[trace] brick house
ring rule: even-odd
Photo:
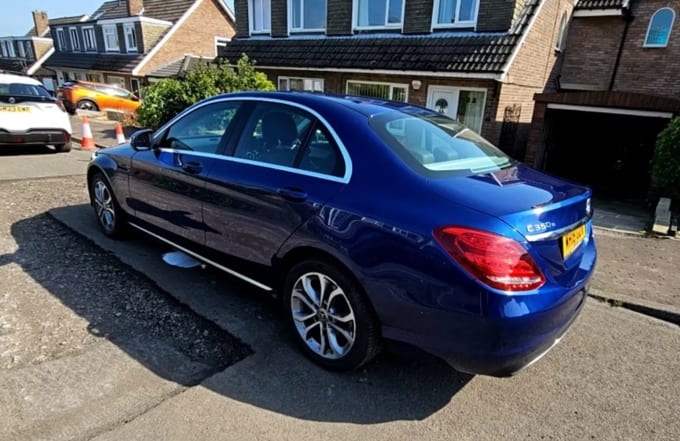
[[[230,40],[234,33],[234,19],[231,11],[222,0],[112,0],[104,3],[97,9],[88,21],[66,23],[50,26],[55,47],[55,51],[44,64],[56,72],[56,79],[59,84],[69,80],[87,80],[115,84],[136,92],[148,82],[146,76],[164,66],[190,55],[198,57],[215,57],[219,46]]]
[[[236,36],[219,54],[233,62],[246,52],[281,90],[307,90],[341,94],[366,95],[414,103],[439,110],[459,119],[517,158],[523,156],[534,104],[533,94],[544,90],[558,56],[554,50],[559,38],[560,20],[571,12],[573,1],[566,0],[235,0],[235,9],[237,28]]]
[[[656,138],[672,116],[680,114],[680,25],[676,17],[680,10],[680,2],[673,0],[578,0],[569,25],[563,61],[555,74],[556,81],[543,93],[536,95],[533,121],[525,160],[540,168],[593,186],[596,195],[636,200],[646,198],[650,180],[650,168]]]
[[[50,25],[58,26],[64,23],[83,21],[89,19],[87,15],[49,19],[46,13],[41,11],[33,11],[34,27],[23,36],[10,36],[0,37],[0,71],[8,72],[32,76],[42,80],[48,90],[54,90],[54,85],[52,79],[52,72],[42,68],[43,62],[53,54],[53,42],[50,32]]]

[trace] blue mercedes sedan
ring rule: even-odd
[[[589,189],[539,172],[514,160],[457,121],[416,105],[363,98],[300,93],[252,92],[215,96],[189,107],[157,131],[144,130],[135,134],[128,144],[98,152],[88,167],[87,181],[94,212],[103,233],[114,238],[130,228],[139,230],[194,258],[280,297],[293,337],[307,356],[327,369],[346,370],[362,366],[378,354],[385,339],[408,343],[438,356],[462,372],[500,376],[509,375],[537,360],[560,340],[582,309],[596,260]]]

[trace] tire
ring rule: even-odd
[[[331,264],[321,261],[304,261],[294,266],[288,273],[284,282],[283,291],[286,319],[297,343],[305,354],[316,363],[329,370],[342,371],[355,369],[367,363],[379,353],[381,345],[380,326],[363,292],[356,282],[343,271]],[[320,289],[322,280],[325,284],[325,290]],[[316,293],[321,291],[321,300]]]
[[[93,175],[90,185],[90,195],[91,201],[99,227],[105,235],[111,238],[121,238],[124,236],[126,223],[125,218],[125,214],[120,207],[109,184],[101,173],[98,172]]]
[[[72,150],[72,144],[73,143],[69,142],[68,143],[62,144],[58,144],[54,145],[55,152],[58,153],[66,153]]]
[[[84,99],[80,100],[77,104],[77,108],[83,110],[96,111],[100,110],[99,109],[96,103],[90,100]]]

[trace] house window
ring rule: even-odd
[[[478,4],[478,0],[434,0],[434,9],[435,13],[433,17],[433,27],[470,27],[475,25],[477,17]]]
[[[29,59],[33,59],[34,58],[34,54],[32,42],[30,41],[26,41],[25,44],[26,52],[27,56]]]
[[[72,49],[74,51],[79,51],[80,49],[80,45],[77,30],[76,28],[69,28],[69,33],[71,41]]]
[[[326,0],[290,0],[289,5],[289,15],[292,31],[318,31],[326,29]]]
[[[105,47],[106,51],[120,51],[117,29],[116,25],[106,25],[102,27],[104,35],[104,39]]]
[[[19,58],[25,58],[26,56],[26,55],[23,43],[22,41],[18,41],[17,43],[19,55]]]
[[[215,37],[215,56],[219,56],[220,54],[220,48],[224,48],[231,40],[230,38],[224,37]]]
[[[324,92],[324,80],[317,78],[288,77],[287,77],[278,76],[278,87],[279,91],[297,91],[320,92]]]
[[[404,84],[379,83],[371,82],[367,82],[347,81],[347,94],[350,95],[372,97],[381,99],[398,101],[403,102],[407,102],[407,97],[408,85]]]
[[[555,48],[556,51],[563,51],[566,46],[567,31],[568,19],[566,11],[562,16],[558,35]]]
[[[124,30],[126,47],[126,51],[131,52],[135,52],[138,50],[134,23],[125,23],[124,26]]]
[[[58,30],[57,28],[57,39],[58,47],[60,51],[66,51],[67,49],[65,34],[63,29],[59,28]]]
[[[383,27],[401,27],[403,14],[403,0],[355,0],[356,27],[360,28]]]
[[[485,91],[465,90],[461,90],[459,94],[457,118],[459,121],[471,129],[479,133],[481,130],[483,118],[483,113],[485,101]]]
[[[0,50],[2,54],[3,57],[8,57],[8,53],[6,45],[6,41],[0,41]]]
[[[271,29],[271,0],[249,0],[250,12],[249,14],[251,33],[269,33]]]
[[[666,47],[669,39],[671,30],[674,22],[675,14],[673,10],[669,8],[662,8],[655,12],[650,21],[645,40],[644,47]]]
[[[9,40],[6,41],[9,55],[9,57],[14,58],[16,57],[15,49],[13,41]]]
[[[94,27],[87,27],[83,29],[84,43],[84,49],[88,51],[97,51],[97,45],[94,31]]]

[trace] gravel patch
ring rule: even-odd
[[[82,177],[0,183],[0,280],[4,280],[0,288],[0,370],[16,369],[82,353],[103,338],[109,340],[156,373],[184,385],[196,384],[206,377],[229,366],[251,353],[248,347],[212,322],[201,317],[163,291],[142,274],[123,264],[113,255],[65,227],[46,213],[50,208],[87,202],[87,195]]]

